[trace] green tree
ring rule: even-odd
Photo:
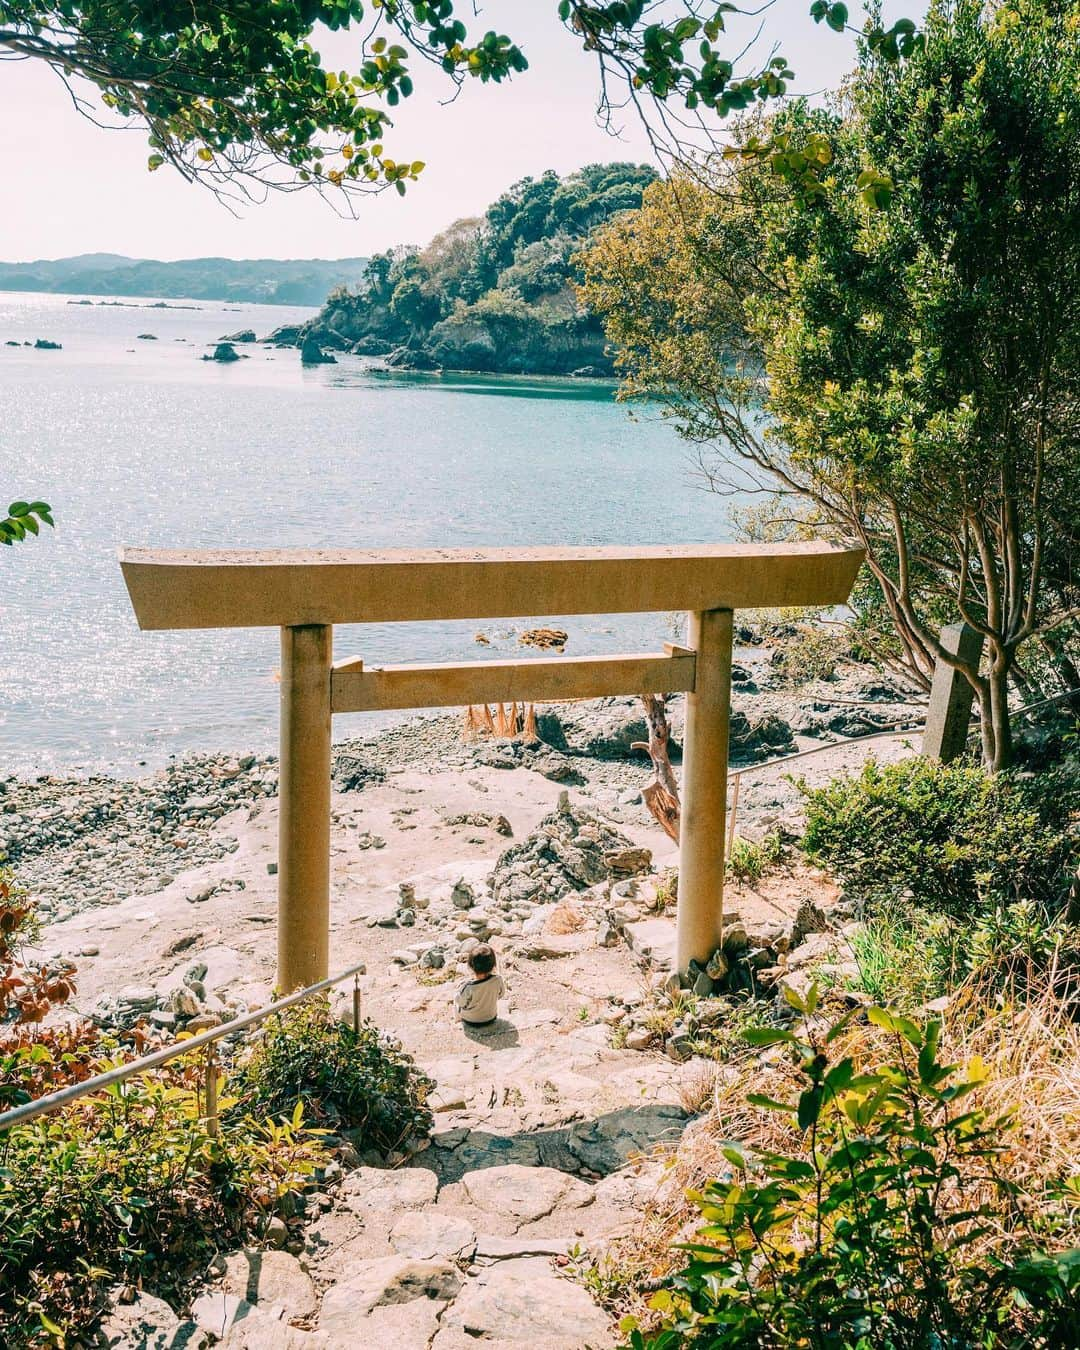
[[[588,257],[585,301],[604,314],[633,390],[666,397],[688,435],[708,448],[723,442],[751,472],[794,494],[841,538],[861,543],[892,623],[917,669],[942,659],[960,668],[978,697],[984,762],[995,769],[1009,764],[1013,748],[1007,693],[1025,643],[1076,638],[1080,525],[1076,488],[1080,410],[1080,9],[1075,0],[1010,0],[987,11],[977,0],[939,0],[928,15],[925,43],[900,67],[865,42],[856,75],[836,116],[793,108],[747,133],[747,152],[706,185],[691,178],[650,190],[640,217],[614,224]],[[940,618],[965,619],[985,635],[987,659],[979,669],[945,653],[937,637]],[[821,163],[817,189],[807,193],[777,179],[753,145],[758,142]],[[727,487],[734,476],[707,450],[708,469]]]
[[[315,185],[322,189],[404,188],[424,167],[419,159],[390,157],[385,148],[393,108],[413,90],[412,59],[432,63],[456,84],[469,77],[496,84],[528,69],[525,54],[511,37],[496,32],[472,33],[461,15],[476,21],[481,7],[447,0],[336,0],[0,0],[0,57],[43,60],[61,76],[81,110],[93,111],[82,95],[82,80],[96,87],[105,106],[149,132],[151,170],[170,163],[187,178],[223,191],[236,187],[252,192]],[[594,4],[579,0],[551,0],[568,31],[599,61],[603,107],[622,106],[625,93],[641,111],[649,101],[683,106],[692,118],[744,108],[755,100],[781,96],[793,75],[782,56],[772,55],[763,67],[739,71],[725,54],[724,16],[736,6],[677,0],[662,18],[647,0]],[[318,30],[350,30],[366,25],[356,70],[326,71],[314,43]],[[847,5],[814,0],[813,15],[838,30],[847,25]],[[889,50],[902,51],[909,32],[880,33]],[[657,139],[671,123],[660,117],[652,126]]]

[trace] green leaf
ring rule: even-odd
[[[763,1094],[747,1094],[746,1101],[750,1104],[765,1109],[793,1114],[796,1112],[796,1107],[792,1104],[779,1101]]]
[[[822,1097],[822,1089],[816,1085],[802,1093],[799,1099],[797,1111],[797,1120],[801,1129],[808,1130],[817,1120],[820,1112]]]
[[[779,1043],[795,1043],[796,1037],[791,1033],[780,1028],[755,1027],[746,1029],[743,1033],[743,1039],[753,1046],[765,1047]]]

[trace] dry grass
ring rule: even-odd
[[[717,1066],[711,1061],[694,1060],[688,1063],[678,1085],[680,1104],[689,1115],[699,1115],[713,1102],[717,1076]]]
[[[945,1017],[938,1058],[944,1063],[965,1064],[978,1055],[990,1074],[977,1099],[991,1116],[1015,1111],[1016,1128],[997,1164],[998,1175],[1023,1187],[1037,1207],[1042,1190],[1077,1174],[1080,1155],[1080,1003],[1054,992],[1054,972],[1041,985],[1013,1002],[969,984],[954,993]],[[644,1305],[648,1296],[685,1258],[674,1246],[689,1239],[700,1217],[686,1196],[713,1177],[730,1175],[731,1167],[721,1151],[726,1143],[736,1139],[748,1150],[792,1152],[802,1148],[802,1137],[788,1115],[747,1105],[746,1095],[751,1092],[792,1101],[800,1088],[799,1074],[785,1052],[774,1049],[711,1067],[712,1110],[689,1127],[677,1148],[668,1154],[666,1168],[635,1230],[614,1242],[594,1264],[589,1279],[595,1291],[618,1316],[631,1311],[647,1327],[654,1317]],[[864,1065],[894,1059],[897,1045],[890,1034],[859,1018],[831,1049],[836,1057],[849,1054]],[[688,1077],[686,1089],[699,1109],[706,1099],[704,1075],[698,1080]]]
[[[1006,1176],[1026,1187],[1062,1180],[1076,1174],[1080,1152],[1080,1021],[1080,1009],[1074,999],[1061,1000],[1048,984],[1021,1002],[990,1006],[976,988],[962,988],[946,1016],[943,1046],[951,1061],[962,1063],[978,1054],[991,1074],[980,1098],[991,1114],[1015,1109],[1018,1127],[1013,1143],[1003,1161]]]

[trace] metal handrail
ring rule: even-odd
[[[354,980],[352,1013],[354,1026],[358,1031],[361,1019],[359,976],[366,973],[366,963],[361,962],[335,975],[299,990],[262,1008],[164,1047],[150,1054],[0,1114],[0,1132],[43,1115],[50,1114],[84,1097],[122,1082],[131,1077],[158,1067],[177,1057],[203,1048],[207,1049],[207,1117],[212,1135],[216,1133],[216,1112],[209,1109],[215,1095],[217,1073],[213,1049],[216,1042],[332,987],[352,976]]]

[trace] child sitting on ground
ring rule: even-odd
[[[491,946],[485,943],[478,943],[466,958],[475,978],[468,981],[459,989],[455,1004],[458,1014],[466,1025],[480,1027],[490,1025],[497,1020],[498,1002],[506,990],[501,976],[495,973],[496,955]]]

